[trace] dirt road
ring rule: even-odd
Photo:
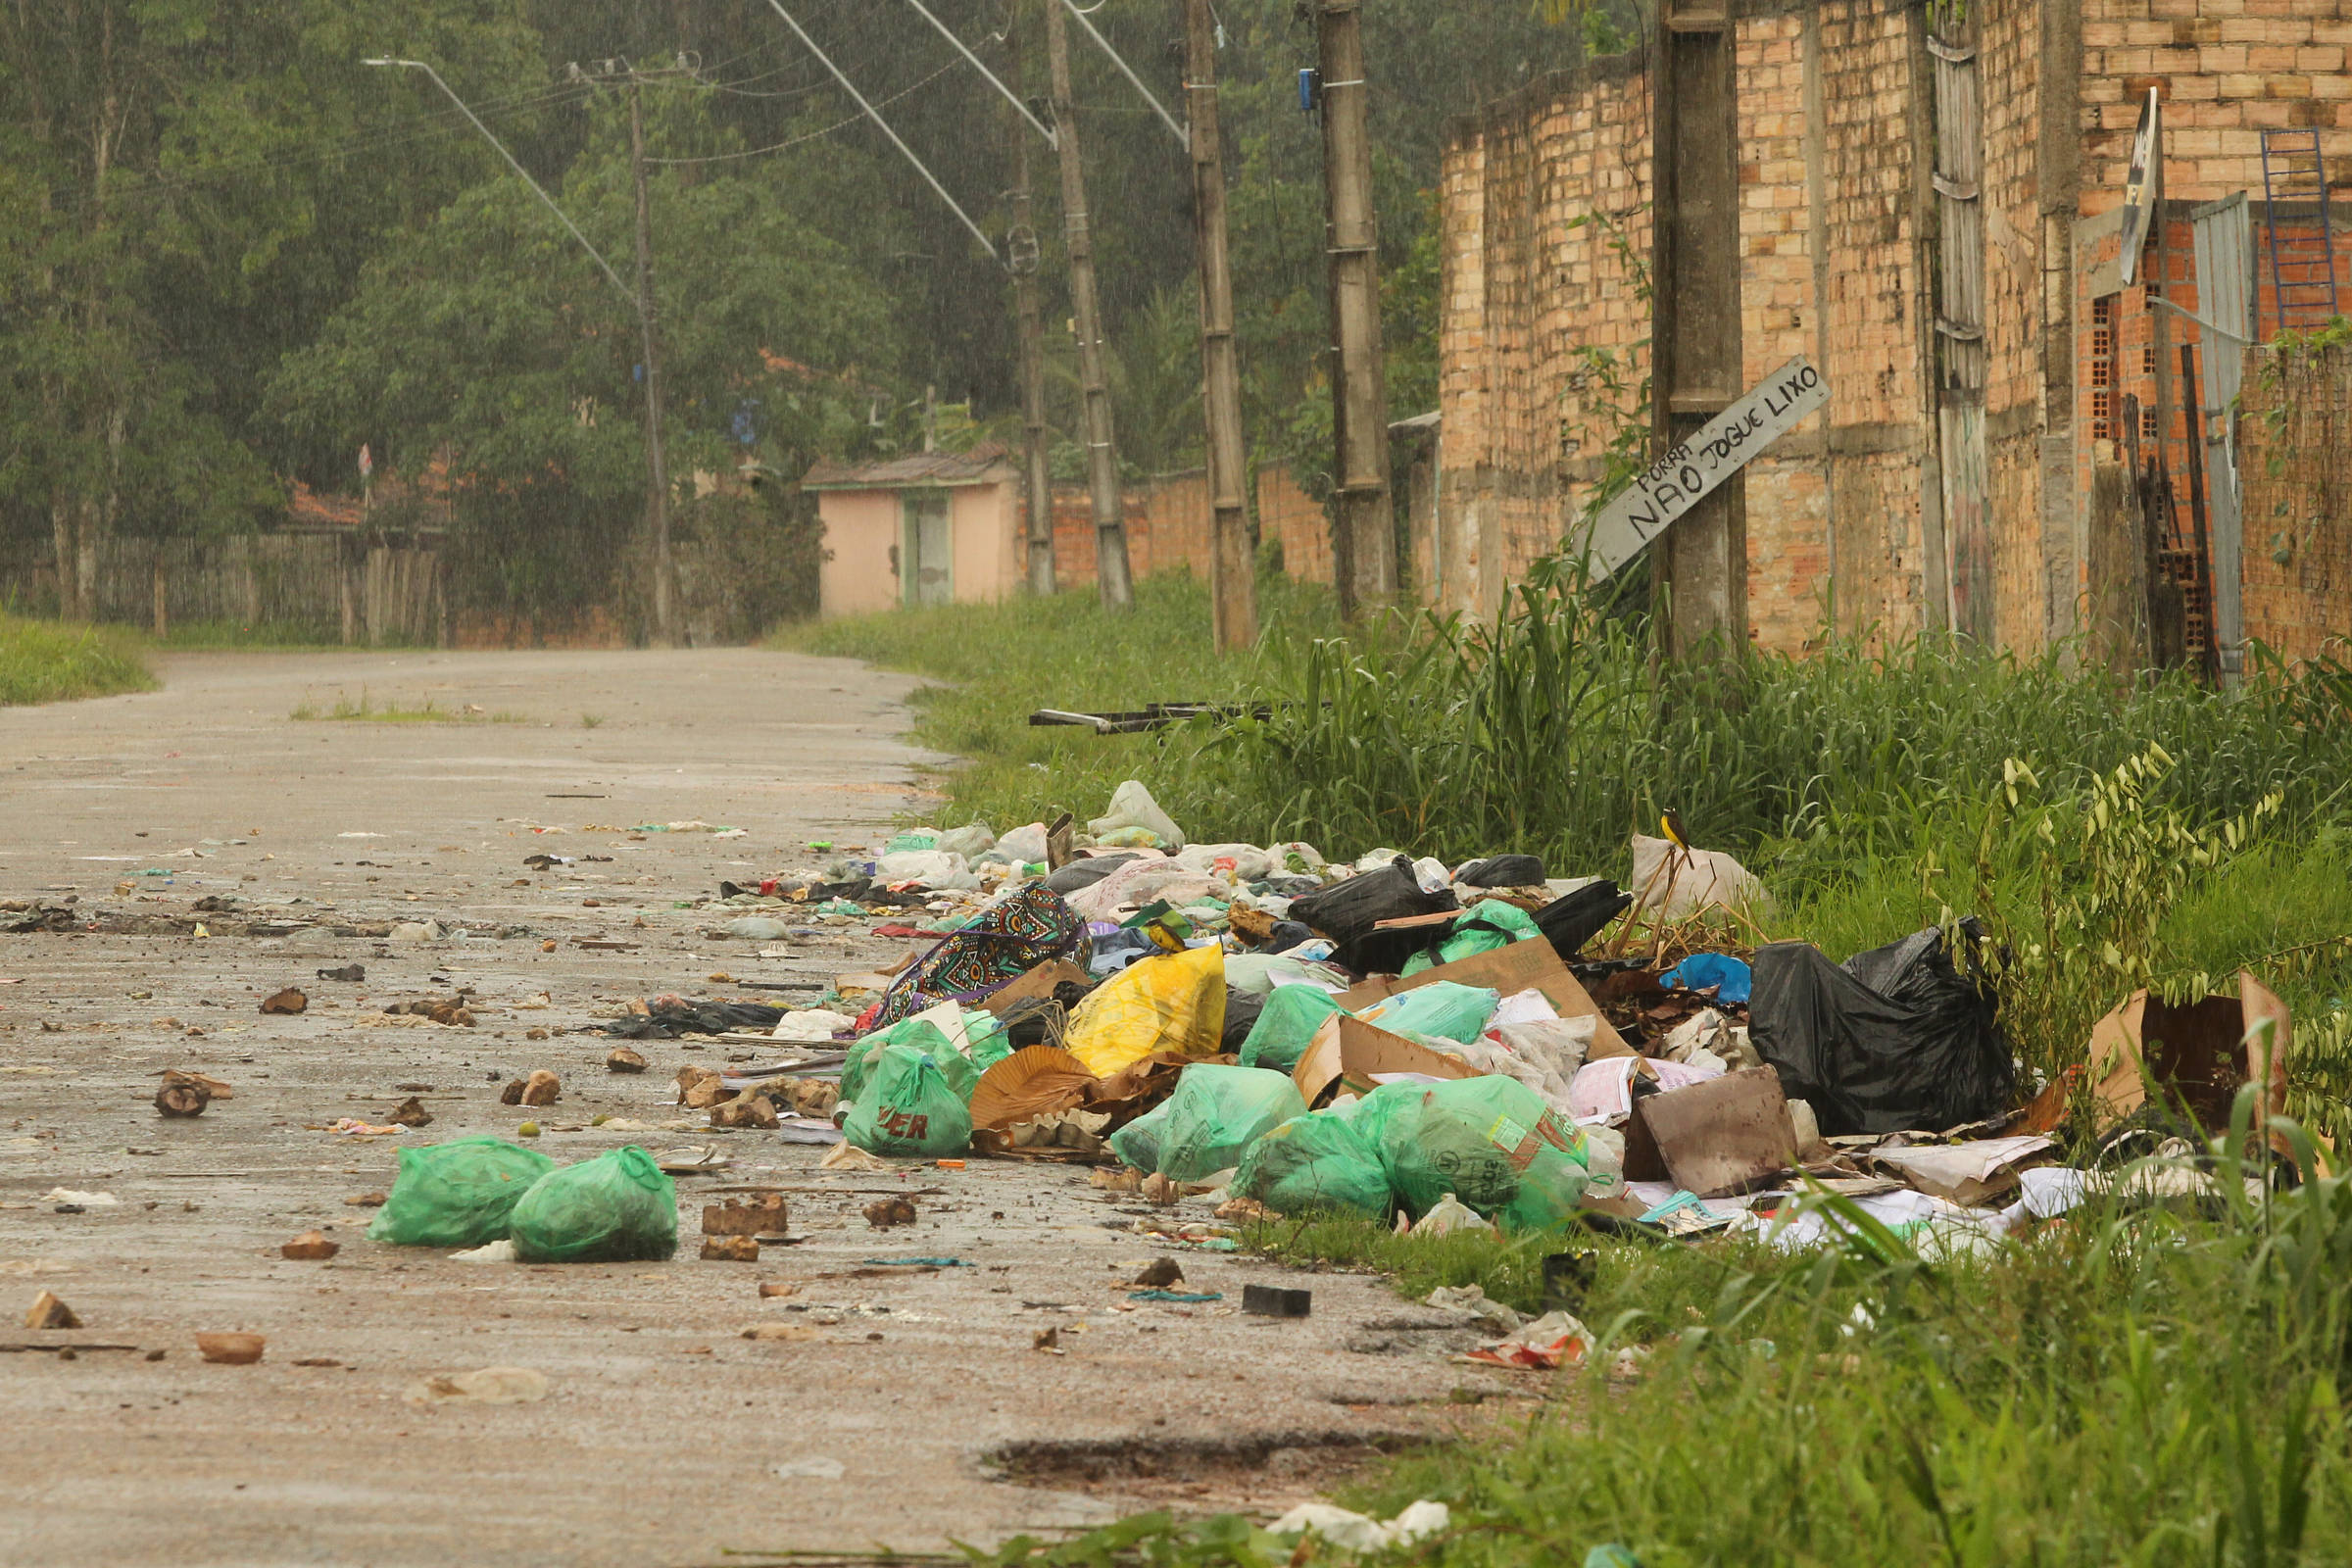
[[[0,1558],[39,1564],[644,1564],[716,1561],[722,1548],[917,1548],[1092,1524],[1143,1503],[1280,1505],[1311,1491],[1371,1442],[1449,1430],[1456,1386],[1494,1387],[1434,1353],[1448,1338],[1377,1283],[1199,1253],[1180,1258],[1203,1305],[1132,1304],[1118,1285],[1164,1249],[1127,1231],[1134,1214],[1064,1170],[997,1164],[836,1178],[770,1134],[664,1128],[671,1072],[729,1053],[656,1042],[643,1078],[608,1076],[600,1037],[569,1032],[631,996],[727,992],[707,976],[814,981],[901,951],[860,926],[773,959],[706,934],[712,917],[674,906],[743,875],[808,861],[807,842],[872,843],[910,802],[920,755],[900,741],[906,680],[837,662],[738,650],[672,653],[219,655],[170,659],[160,693],[0,714],[0,901],[74,900],[71,929],[0,936],[0,1301],[14,1315],[46,1288],[81,1315],[78,1331],[0,1330],[0,1417],[14,1434],[0,1499]],[[541,1066],[565,1082],[540,1146],[563,1161],[623,1144],[724,1143],[728,1174],[681,1181],[682,1235],[697,1230],[702,1193],[730,1182],[784,1185],[802,1243],[748,1264],[699,1261],[691,1239],[667,1264],[496,1267],[369,1243],[351,1197],[390,1186],[397,1144],[517,1129],[499,1085]],[[418,1380],[494,1365],[535,1369],[551,1384],[543,1401],[508,1405],[411,1402]],[[158,1118],[154,1075],[172,1065],[230,1079],[235,1095],[190,1122]],[[485,710],[469,723],[387,724],[293,718],[366,701]],[[1313,1316],[1282,1323],[1237,1313],[1242,1284],[1253,1279],[1312,1287]],[[474,987],[474,1028],[385,1019],[385,1003]],[[436,1118],[426,1132],[365,1140],[325,1130],[340,1116],[376,1122],[413,1091]],[[220,1329],[267,1336],[259,1365],[205,1364],[193,1337]],[[921,1223],[881,1234],[859,1216],[874,1188],[914,1193]],[[331,1262],[285,1261],[279,1244],[315,1227],[344,1243]],[[303,1016],[262,1016],[260,999],[292,983],[314,999]],[[355,935],[414,920],[442,929],[430,942]],[[612,858],[534,875],[531,853]],[[626,829],[696,818],[746,836]],[[799,1340],[745,1340],[760,1322],[808,1328]],[[571,1131],[600,1111],[646,1127]],[[323,981],[316,971],[357,961],[364,983]],[[798,1281],[796,1297],[760,1299],[760,1280]],[[1063,1354],[1032,1348],[1054,1326]]]

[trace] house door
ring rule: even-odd
[[[902,585],[906,605],[947,604],[954,599],[952,545],[948,497],[943,493],[921,493],[903,496]]]

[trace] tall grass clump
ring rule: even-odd
[[[103,628],[30,619],[0,612],[0,706],[27,705],[154,689],[158,683],[128,637]]]
[[[1345,844],[1391,844],[1448,858],[1522,849],[1573,869],[1617,863],[1627,836],[1672,806],[1697,842],[1746,855],[1783,842],[1824,838],[1840,860],[1912,846],[1916,823],[1953,802],[1983,798],[2020,760],[2057,792],[2073,791],[2155,744],[2174,760],[2161,793],[2201,812],[2238,814],[2276,793],[2289,820],[2310,821],[2340,807],[2352,786],[2352,683],[2340,665],[2261,665],[2241,690],[2217,694],[2180,672],[2132,683],[2072,667],[2066,648],[2032,657],[1980,651],[1946,638],[1916,638],[1878,648],[1835,635],[1801,657],[1750,650],[1680,663],[1653,660],[1644,625],[1580,594],[1566,564],[1543,563],[1517,590],[1508,613],[1484,623],[1426,613],[1364,637],[1299,639],[1270,652],[1256,696],[1273,709],[1266,718],[1224,726],[1210,741],[1229,765],[1202,770],[1188,806],[1224,831]]]

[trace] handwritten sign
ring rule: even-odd
[[[1829,401],[1827,381],[1801,355],[1788,362],[1751,391],[1659,460],[1586,523],[1570,530],[1571,549],[1589,549],[1594,579],[1606,578],[1770,443]]]

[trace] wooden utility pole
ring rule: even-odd
[[[650,216],[639,80],[633,72],[629,83],[630,133],[635,201],[636,286],[642,332],[646,434],[650,474],[648,514],[655,549],[654,615],[657,640],[663,646],[678,647],[668,495],[662,427],[662,408],[656,301],[654,289]]]
[[[1652,385],[1653,455],[1662,456],[1743,394],[1737,172],[1738,128],[1733,29],[1724,0],[1663,0],[1650,75],[1653,104],[1653,280]],[[1743,477],[1737,472],[1671,526],[1651,555],[1663,652],[1687,656],[1715,636],[1729,655],[1747,644],[1746,553]]]
[[[1256,641],[1254,564],[1249,543],[1246,508],[1246,466],[1227,233],[1227,189],[1222,161],[1215,53],[1215,24],[1209,0],[1180,0],[1186,24],[1188,115],[1194,173],[1196,239],[1202,353],[1207,485],[1211,515],[1209,540],[1213,637],[1220,652],[1246,648]]]
[[[1097,569],[1102,604],[1115,611],[1132,608],[1133,591],[1102,347],[1087,197],[1071,84],[1066,22],[1059,4],[1050,0],[1046,8],[1052,100],[1061,178],[1065,234],[1084,403],[1083,435],[1087,445],[1090,497],[1097,535]]]
[[[1377,226],[1372,198],[1367,87],[1360,28],[1360,0],[1316,0],[1324,145],[1331,326],[1337,359],[1332,371],[1335,432],[1335,578],[1341,610],[1347,617],[1393,601],[1398,587],[1389,477],[1388,416],[1380,306]]]
[[[1011,227],[1006,239],[1005,261],[1014,280],[1023,432],[1028,587],[1034,595],[1051,595],[1056,588],[1047,427],[1042,314],[1039,283],[1040,248],[1033,224],[1031,174],[1026,128],[1019,114],[1006,113],[1014,152],[1016,180],[1010,196]],[[1025,93],[1025,52],[1019,28],[1020,8],[1017,4],[1007,24],[1005,43],[1010,56],[1010,80],[1015,95]]]

